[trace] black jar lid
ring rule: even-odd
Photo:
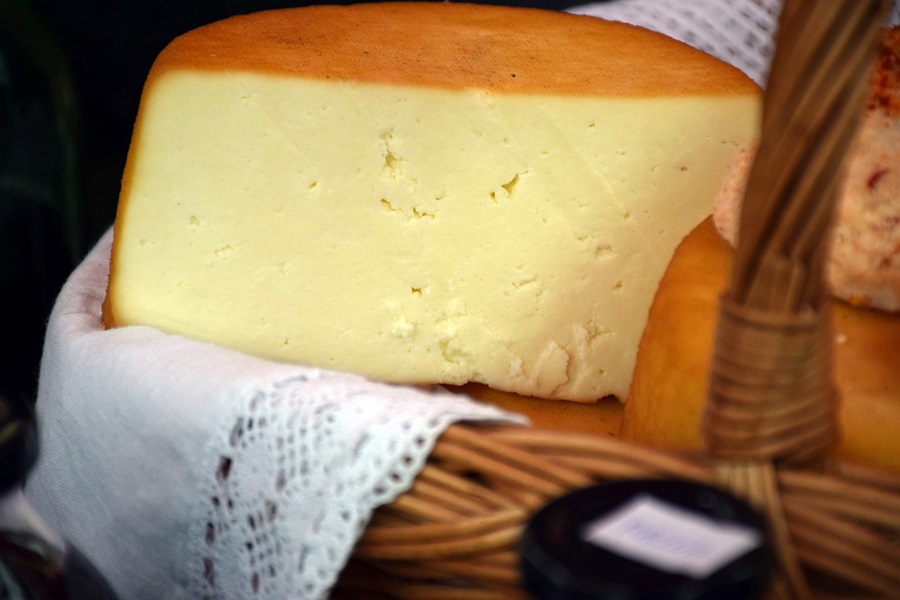
[[[28,409],[24,399],[0,389],[0,493],[21,484],[36,461],[38,450],[36,428],[33,416]]]
[[[768,586],[773,568],[773,554],[764,518],[748,504],[717,488],[683,481],[655,480],[626,480],[602,484],[576,491],[552,501],[538,512],[527,525],[521,540],[520,565],[525,586],[536,598],[550,600],[664,600],[668,599],[697,600],[717,599],[748,600],[761,597]],[[623,539],[632,546],[623,548],[619,544]]]

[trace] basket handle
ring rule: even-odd
[[[763,111],[760,147],[748,179],[741,216],[741,224],[729,286],[721,301],[703,431],[711,454],[720,458],[807,464],[825,458],[837,440],[837,393],[832,378],[829,297],[824,284],[824,264],[828,252],[832,217],[842,181],[845,160],[855,136],[885,18],[891,3],[885,0],[785,0]]]

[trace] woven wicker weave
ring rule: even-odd
[[[567,434],[530,428],[505,427],[488,428],[459,425],[449,428],[413,488],[394,503],[379,510],[359,544],[335,597],[448,598],[526,598],[518,583],[516,543],[527,518],[543,504],[569,490],[594,482],[623,478],[663,477],[726,485],[765,509],[782,539],[778,540],[785,566],[801,564],[827,574],[813,575],[825,590],[860,589],[859,597],[895,597],[900,586],[900,475],[835,463],[826,474],[804,469],[774,469],[767,463],[721,464],[707,457],[678,455],[632,446],[614,438],[583,434]],[[792,568],[787,575],[801,591],[793,597],[824,597],[823,593],[809,594],[804,578],[810,574]]]
[[[517,543],[524,524],[537,509],[565,492],[597,482],[623,478],[675,478],[723,486],[753,503],[767,516],[776,544],[779,568],[770,594],[772,598],[900,598],[900,474],[836,461],[828,454],[837,438],[836,393],[831,378],[829,305],[822,280],[823,256],[844,158],[855,132],[875,48],[888,4],[879,0],[788,0],[784,5],[766,99],[760,151],[750,175],[730,286],[722,300],[704,429],[709,451],[701,455],[679,454],[636,446],[608,436],[553,431],[534,427],[454,425],[442,436],[412,489],[374,515],[336,589],[335,597],[453,599],[525,598],[517,568]]]

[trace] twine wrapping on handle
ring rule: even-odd
[[[836,418],[837,394],[831,380],[831,339],[822,314],[810,311],[794,315],[767,312],[742,306],[725,297],[722,303],[717,335],[715,371],[710,382],[710,394],[717,400],[707,404],[706,423],[715,455],[728,459],[774,459],[785,457],[801,464],[819,459],[831,449],[837,436]]]

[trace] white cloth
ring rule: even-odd
[[[28,496],[45,519],[94,561],[124,600],[316,598],[325,597],[374,509],[408,489],[445,426],[462,419],[525,421],[455,394],[372,383],[355,376],[269,362],[146,327],[103,330],[100,321],[112,235],[108,232],[65,284],[50,319],[42,363],[37,406],[42,454],[27,486]]]
[[[47,520],[95,561],[125,600],[197,598],[274,600],[325,597],[375,508],[407,490],[444,427],[461,419],[518,419],[496,409],[451,394],[376,384],[353,376],[269,362],[140,326],[103,331],[98,318],[106,280],[111,233],[107,233],[64,286],[49,322],[37,396],[42,455],[27,487],[28,496]],[[690,43],[740,68],[764,86],[780,2],[776,0],[618,0],[584,5],[570,10],[649,27]]]

